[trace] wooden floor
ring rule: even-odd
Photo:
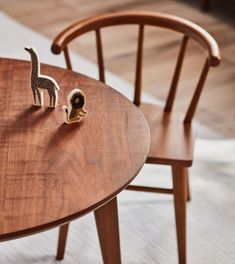
[[[0,8],[5,12],[22,23],[36,31],[52,39],[63,29],[73,22],[88,16],[108,12],[114,12],[124,10],[144,10],[159,11],[173,14],[187,18],[202,26],[214,36],[220,45],[223,59],[221,66],[211,70],[200,103],[196,118],[204,124],[227,137],[235,137],[235,32],[234,25],[229,18],[225,16],[221,16],[212,10],[208,13],[202,13],[195,2],[183,0],[179,1],[153,0],[128,0],[118,1],[112,0],[108,1],[100,0],[49,0],[32,1],[24,0],[0,0]],[[144,89],[153,95],[159,98],[164,99],[169,86],[175,63],[181,37],[177,34],[160,29],[148,28],[146,33],[144,68]],[[133,82],[135,61],[137,28],[130,26],[124,26],[122,31],[118,27],[111,30],[106,28],[103,33],[105,57],[105,64],[107,69],[117,74],[128,81]],[[179,93],[177,95],[177,102],[176,107],[182,110],[189,104],[188,100],[192,92],[203,62],[201,51],[194,43],[190,43],[188,54],[184,67]],[[84,56],[95,61],[95,50],[93,44],[94,36],[91,34],[87,34],[77,42],[73,43],[72,48]]]

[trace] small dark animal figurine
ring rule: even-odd
[[[33,48],[25,47],[25,49],[31,56],[31,87],[33,95],[35,105],[43,106],[43,90],[47,90],[50,100],[50,107],[55,107],[57,106],[58,98],[59,85],[57,83],[54,79],[48,76],[40,74],[40,66],[38,56],[36,52]]]
[[[73,89],[68,95],[67,99],[68,103],[68,108],[64,105],[62,108],[64,112],[64,119],[65,123],[70,124],[75,122],[79,122],[81,118],[82,118],[86,117],[87,113],[88,112],[84,109],[86,101],[85,95],[82,90],[78,89]]]

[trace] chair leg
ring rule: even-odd
[[[100,243],[103,260],[103,264],[121,264],[120,242],[119,237],[118,217],[117,200],[115,197],[114,199],[109,202],[96,210],[94,213],[95,217],[98,234]]]
[[[66,225],[60,226],[59,233],[59,235],[57,251],[56,260],[63,260],[64,256],[66,243],[67,237],[68,232],[69,224],[64,224]]]
[[[189,175],[188,168],[185,168],[186,172],[187,176],[186,174],[187,189],[187,193],[186,197],[187,201],[190,201],[191,199],[190,182],[189,179]]]
[[[173,168],[172,166],[173,186],[174,202],[175,210],[176,228],[177,234],[178,250],[179,264],[186,264],[186,205],[187,183],[187,169],[183,167],[175,166]]]

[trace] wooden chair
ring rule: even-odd
[[[78,22],[70,26],[57,36],[53,42],[51,49],[54,54],[60,54],[63,50],[68,70],[72,69],[68,49],[68,44],[73,40],[83,34],[91,31],[95,32],[96,37],[97,57],[99,69],[99,80],[105,82],[105,75],[101,36],[101,28],[119,25],[132,24],[136,24],[139,28],[136,71],[135,84],[134,103],[141,108],[149,124],[151,136],[151,144],[148,157],[146,163],[161,164],[171,166],[173,179],[173,188],[169,189],[152,187],[134,186],[129,186],[128,190],[165,193],[174,195],[175,213],[178,245],[179,263],[182,264],[186,263],[186,200],[189,199],[188,174],[188,167],[192,166],[193,156],[194,135],[191,123],[194,116],[199,99],[210,67],[218,66],[220,62],[220,52],[217,44],[213,37],[203,29],[197,25],[187,20],[171,15],[152,12],[138,12],[125,12],[101,15],[92,17]],[[164,109],[156,105],[141,103],[142,60],[143,56],[144,28],[149,25],[173,30],[182,34],[182,40],[176,65],[171,84]],[[183,118],[172,110],[173,105],[186,49],[188,41],[190,38],[199,43],[206,52],[205,61],[194,93],[185,116]],[[63,259],[67,233],[68,229],[68,225],[60,227],[59,241],[57,259]]]

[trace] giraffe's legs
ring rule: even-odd
[[[36,89],[37,94],[38,98],[38,102],[40,106],[41,104],[41,97],[40,93],[38,89]],[[36,103],[37,105],[37,102]]]
[[[35,87],[33,87],[32,90],[33,90],[34,104],[36,105],[40,105],[41,107],[42,103],[42,98],[39,90]]]
[[[34,103],[36,106],[36,89],[32,89],[33,95]]]
[[[58,98],[58,95],[57,90],[53,90],[50,94],[49,90],[48,92],[50,99],[50,107],[56,107]]]
[[[52,107],[53,107],[57,106],[55,105],[56,101],[56,98],[54,93],[52,96]]]
[[[53,107],[53,100],[54,102],[53,97],[53,92],[52,94],[49,90],[48,92],[50,100],[50,107]]]

